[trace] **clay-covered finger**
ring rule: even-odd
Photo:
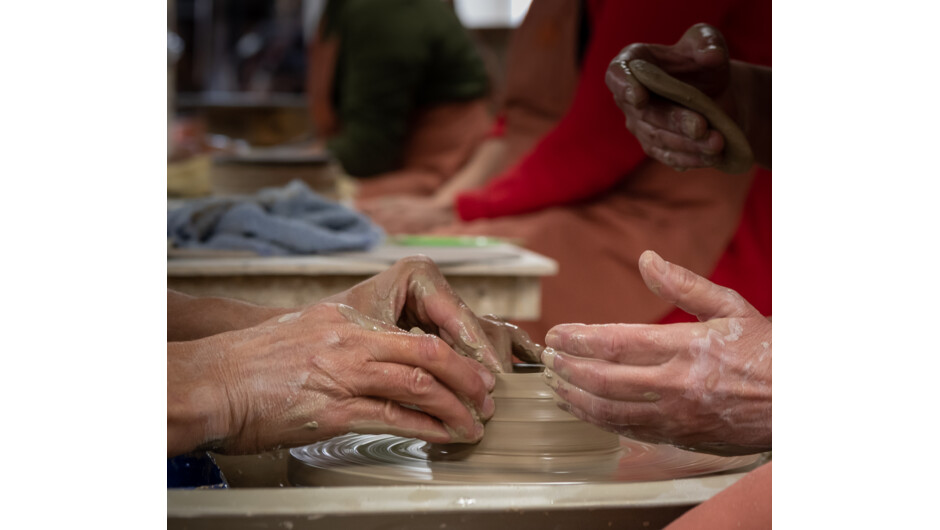
[[[643,146],[647,154],[668,165],[676,167],[692,168],[709,167],[715,166],[721,159],[720,154],[724,145],[724,139],[718,131],[708,131],[702,139],[694,140],[668,130],[656,127],[646,122],[635,120],[628,122],[628,127],[634,134]]]
[[[511,357],[514,355],[524,362],[533,363],[540,363],[539,357],[544,347],[534,341],[526,332],[517,326],[494,315],[490,314],[479,317],[479,323],[496,350],[503,362],[504,371],[511,371]]]
[[[491,371],[497,373],[504,371],[497,353],[481,327],[475,315],[457,295],[431,260],[425,257],[410,258],[414,268],[408,284],[409,298],[407,302],[408,308],[423,325],[431,324],[438,327],[438,332],[459,352],[469,356],[482,364]]]
[[[572,413],[583,412],[582,419],[590,418],[591,423],[601,426],[637,426],[648,425],[655,422],[661,417],[661,413],[656,405],[648,400],[644,401],[625,401],[605,398],[592,393],[555,376],[552,372],[548,371],[545,375],[546,382],[552,389],[556,396],[556,403],[569,405],[565,409]]]
[[[702,322],[716,318],[759,316],[759,312],[739,294],[734,290],[717,285],[685,268],[665,261],[655,251],[647,250],[640,256],[639,263],[640,272],[648,288],[664,300],[673,304],[696,317]]]
[[[364,369],[361,379],[356,383],[357,389],[362,395],[389,399],[404,404],[416,406],[426,413],[440,420],[462,439],[476,439],[476,433],[482,429],[482,421],[491,417],[495,408],[492,398],[487,396],[480,411],[462,400],[438,381],[428,372],[422,368],[389,363],[369,363]]]
[[[706,155],[672,150],[658,146],[651,146],[645,150],[651,157],[674,169],[681,171],[700,168],[715,167],[717,158],[712,155]]]
[[[641,402],[658,402],[662,397],[664,383],[659,379],[663,374],[652,367],[625,365],[570,355],[551,348],[547,348],[541,357],[546,367],[545,378],[546,383],[556,383],[563,382],[596,396],[618,401]]]
[[[456,395],[467,398],[479,412],[485,408],[489,390],[495,385],[495,377],[484,367],[473,360],[455,353],[440,337],[429,335],[419,335],[404,333],[389,333],[379,337],[370,338],[366,343],[375,360],[384,363],[392,363],[423,368]]]
[[[639,121],[644,123],[653,130],[658,130],[668,131],[678,136],[691,140],[698,140],[705,139],[708,129],[708,122],[701,114],[671,102],[658,99],[650,102],[645,108],[636,111],[636,116]]]
[[[655,64],[641,59],[634,59],[628,65],[631,72],[649,91],[678,103],[702,114],[714,128],[721,132],[725,140],[725,150],[721,161],[715,166],[729,173],[743,173],[753,165],[753,153],[747,138],[735,122],[709,97],[693,86],[678,80]]]
[[[433,443],[468,442],[459,438],[442,423],[426,413],[405,407],[394,401],[375,398],[360,398],[344,407],[343,414],[348,418],[345,424],[345,431],[363,434],[388,434],[412,438],[418,438]],[[482,434],[472,441],[477,441],[481,438]]]
[[[688,348],[689,341],[695,338],[702,324],[698,323],[679,323],[670,325],[632,324],[605,324],[597,325],[575,324],[560,324],[550,329],[546,336],[546,345],[554,350],[553,354],[562,353],[574,357],[592,359],[624,365],[643,366],[662,365]]]
[[[633,75],[629,67],[629,62],[634,59],[654,60],[646,44],[632,44],[621,51],[609,64],[605,76],[605,82],[618,104],[625,104],[639,108],[643,107],[649,99],[649,94],[646,88]]]

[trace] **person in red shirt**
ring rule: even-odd
[[[640,256],[638,269],[650,291],[697,321],[666,324],[563,324],[550,329],[541,358],[546,367],[545,382],[554,390],[559,407],[606,430],[655,443],[666,443],[715,454],[748,454],[772,450],[772,320],[735,291],[709,281],[648,251]],[[696,24],[673,46],[639,43],[627,47],[611,61],[606,80],[632,131],[650,156],[680,170],[715,166],[723,146],[734,139],[723,131],[710,130],[703,114],[655,95],[637,80],[635,60],[641,59],[700,90],[740,127],[759,166],[771,167],[771,69],[730,59],[721,32],[709,25]],[[721,528],[770,528],[772,511],[772,462],[752,471],[736,483],[668,525],[669,530]]]
[[[624,126],[623,117],[604,82],[609,63],[626,45],[637,42],[672,43],[695,23],[710,23],[725,35],[729,55],[754,64],[770,65],[770,2],[728,1],[719,2],[669,1],[649,3],[595,0],[585,1],[587,40],[572,21],[557,16],[564,2],[536,0],[521,29],[527,40],[514,42],[508,58],[504,138],[510,152],[496,168],[503,169],[483,187],[459,192],[444,188],[454,199],[440,202],[432,198],[383,198],[360,206],[389,231],[500,236],[521,241],[524,246],[559,261],[559,275],[544,279],[541,318],[536,322],[517,322],[538,341],[555,323],[664,322],[687,318],[648,291],[634,265],[644,249],[653,249],[666,258],[738,291],[764,313],[770,313],[770,171],[756,168],[743,175],[730,175],[708,168],[679,172],[647,156],[638,140]],[[538,139],[517,158],[512,151],[523,129]],[[555,92],[554,105],[538,104],[543,91]],[[544,50],[567,50],[557,58],[561,65],[552,64]],[[558,108],[566,109],[556,123],[544,128]],[[587,41],[579,65],[576,50],[580,41]],[[513,75],[518,71],[532,73],[528,80]],[[570,102],[559,104],[570,86]],[[564,74],[577,73],[574,84]]]

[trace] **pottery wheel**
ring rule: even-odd
[[[486,426],[486,433],[480,443],[472,445],[437,445],[416,439],[385,435],[350,434],[291,450],[288,471],[289,481],[296,486],[357,486],[403,484],[451,484],[592,483],[652,481],[684,478],[722,472],[741,471],[764,461],[763,455],[724,457],[686,451],[671,446],[644,443],[604,431],[561,410],[554,404],[553,393],[542,381],[539,373],[498,374],[493,395],[497,410]]]

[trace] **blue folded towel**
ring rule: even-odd
[[[179,208],[168,211],[167,236],[175,246],[182,248],[229,250],[250,250],[262,255],[311,254],[355,250],[367,250],[384,240],[384,232],[367,217],[342,205],[318,195],[298,179],[281,188],[266,188],[251,196],[207,198],[190,202]]]

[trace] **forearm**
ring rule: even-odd
[[[271,318],[292,311],[287,308],[276,308],[261,306],[228,298],[214,297],[195,297],[168,289],[167,294],[167,342],[196,340],[220,333],[254,326]]]
[[[186,453],[202,448],[207,449],[216,445],[227,436],[232,422],[228,412],[227,399],[222,377],[223,367],[221,358],[213,348],[213,344],[219,339],[215,336],[203,340],[167,344],[167,439],[168,457]]]
[[[767,169],[771,169],[772,142],[772,69],[767,67],[738,61],[732,61],[732,77],[737,105],[737,120],[748,139],[755,157],[756,162]]]
[[[448,206],[452,205],[458,194],[466,190],[477,188],[490,180],[502,164],[506,151],[506,144],[503,138],[490,138],[479,146],[472,157],[434,196],[435,203],[442,206]]]

